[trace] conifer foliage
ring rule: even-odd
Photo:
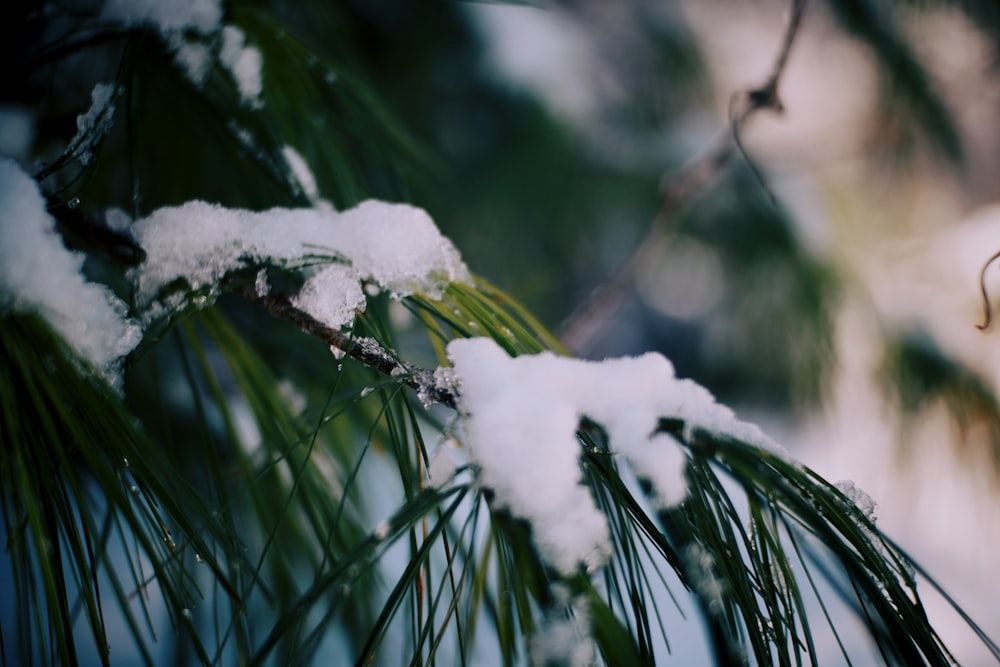
[[[599,361],[576,360],[526,308],[476,272],[434,222],[435,211],[407,204],[421,171],[443,169],[413,123],[398,120],[405,75],[374,77],[365,4],[107,0],[8,4],[3,16],[5,157],[0,158],[0,495],[4,551],[0,568],[0,664],[454,664],[617,665],[666,664],[696,640],[721,664],[819,664],[825,654],[850,661],[858,644],[842,637],[844,624],[863,627],[870,652],[889,664],[951,664],[951,656],[925,615],[920,596],[930,580],[877,528],[871,500],[851,484],[831,484],[792,460],[779,446],[656,353]],[[447,26],[461,15],[451,7],[432,19]]]

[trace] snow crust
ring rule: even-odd
[[[558,603],[556,613],[550,612],[531,638],[529,648],[532,664],[537,666],[562,665],[569,667],[590,667],[597,664],[597,646],[591,634],[591,624],[589,610],[584,598],[571,599],[567,591],[556,584],[554,591]]]
[[[112,383],[116,382],[122,358],[137,345],[141,337],[140,328],[125,316],[128,307],[107,288],[87,281],[81,275],[84,255],[66,250],[56,229],[55,221],[46,210],[45,201],[35,181],[12,160],[0,158],[0,311],[38,312],[83,359],[87,360]]]
[[[304,157],[293,146],[285,145],[282,150],[282,154],[291,172],[291,181],[292,185],[299,188],[311,202],[318,203],[320,199],[317,182]]]
[[[92,149],[111,128],[113,124],[113,116],[115,109],[113,101],[117,89],[114,83],[97,83],[91,93],[92,103],[87,111],[77,116],[76,122],[78,131],[69,144],[70,150],[74,151],[76,157],[83,165],[87,165],[92,157]]]
[[[835,486],[842,494],[862,512],[868,520],[874,523],[877,518],[877,511],[878,505],[867,493],[862,490],[851,480],[844,480],[836,482]]]
[[[356,310],[364,310],[366,303],[357,272],[349,266],[334,263],[309,279],[294,300],[293,304],[333,329],[348,325],[353,319]]]
[[[447,351],[455,372],[470,455],[480,468],[482,484],[494,490],[498,504],[532,523],[534,541],[544,559],[559,571],[571,575],[582,563],[588,570],[603,565],[612,554],[607,520],[583,485],[580,464],[581,446],[575,435],[584,416],[602,425],[609,437],[613,454],[626,460],[640,479],[648,480],[654,489],[651,500],[658,508],[678,504],[686,495],[685,452],[671,435],[657,432],[661,417],[681,419],[688,437],[697,427],[763,446],[773,446],[757,427],[737,420],[731,410],[716,403],[709,392],[692,381],[677,379],[670,361],[658,353],[594,362],[560,357],[550,353],[512,358],[490,338],[475,338],[450,341]]]
[[[263,91],[262,76],[262,65],[263,59],[259,50],[253,47],[245,46],[246,38],[244,32],[234,25],[226,25],[222,30],[222,44],[218,59],[231,73],[236,83],[244,104],[255,107],[262,105],[260,97]]]
[[[195,85],[202,86],[215,59],[231,73],[239,91],[242,103],[253,108],[261,107],[263,57],[259,49],[245,45],[246,39],[245,33],[235,25],[223,24],[223,9],[220,0],[105,0],[101,18],[131,26],[147,25],[158,31],[166,44],[174,52],[175,62]]]
[[[203,85],[214,62],[214,58],[211,48],[203,42],[191,41],[175,47],[175,62],[187,75],[190,81],[199,87]]]
[[[162,33],[191,30],[207,35],[218,30],[221,24],[223,13],[220,0],[105,0],[102,14],[104,18],[117,21],[129,26],[138,25],[152,25]]]
[[[441,235],[426,212],[412,206],[371,200],[341,213],[324,207],[296,209],[277,208],[262,212],[228,208],[200,201],[160,209],[133,224],[134,237],[147,254],[146,260],[134,274],[137,305],[142,309],[155,303],[164,288],[179,280],[186,281],[192,290],[214,291],[225,274],[243,267],[269,263],[285,266],[300,264],[304,256],[326,256],[339,260],[340,266],[331,266],[311,278],[300,294],[296,304],[324,323],[335,328],[349,323],[353,310],[365,306],[359,283],[371,279],[398,298],[418,292],[437,299],[449,282],[469,282],[470,275],[453,243]],[[162,304],[169,309],[181,305],[187,294],[175,294]],[[156,306],[147,313],[147,320],[161,315]]]

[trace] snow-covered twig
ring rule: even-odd
[[[270,294],[260,295],[250,286],[240,291],[242,296],[262,307],[272,314],[293,324],[355,360],[376,371],[390,377],[399,377],[403,384],[416,390],[422,399],[428,402],[441,404],[452,408],[456,408],[456,397],[452,390],[435,381],[434,374],[430,371],[399,360],[387,350],[371,339],[356,340],[337,329],[327,326],[282,296]]]

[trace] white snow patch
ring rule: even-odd
[[[175,62],[197,87],[203,85],[215,60],[230,72],[237,86],[243,104],[257,109],[262,105],[261,96],[263,89],[262,70],[263,58],[259,49],[245,45],[246,35],[239,27],[222,23],[223,11],[220,0],[105,0],[101,18],[130,26],[149,26],[158,31],[164,42],[174,54]]]
[[[282,148],[283,156],[290,170],[293,178],[292,183],[301,189],[302,191],[311,202],[316,203],[319,201],[319,192],[316,180],[305,159],[301,154],[291,146],[287,145]]]
[[[152,25],[162,33],[192,30],[205,35],[219,30],[223,14],[220,0],[105,0],[103,11],[103,18],[120,22],[126,25]]]
[[[338,264],[331,264],[309,279],[294,300],[292,304],[308,313],[321,322],[334,329],[338,329],[351,323],[357,310],[364,310],[366,303],[357,272],[349,266]]]
[[[568,667],[590,667],[597,664],[597,647],[590,631],[590,616],[584,599],[580,598],[574,601],[567,601],[562,608],[551,614],[530,639],[530,648],[531,664],[541,667],[556,665]],[[563,596],[569,597],[564,591]]]
[[[654,489],[653,504],[663,508],[680,502],[687,492],[684,474],[686,455],[671,435],[657,432],[661,418],[682,419],[686,438],[699,428],[762,446],[773,446],[757,427],[737,420],[731,410],[716,403],[708,391],[691,381],[676,379],[671,363],[659,353],[594,362],[563,358],[550,353],[512,358],[490,338],[453,340],[446,349],[454,366],[470,455],[480,468],[482,484],[494,490],[498,503],[532,524],[535,542],[544,559],[563,573],[572,573],[582,563],[589,569],[605,564],[611,552],[607,521],[582,483],[580,461],[581,447],[576,436],[582,416],[601,424],[609,436],[613,454],[621,455],[633,468],[637,477],[648,480]]]
[[[870,522],[874,523],[877,518],[877,503],[866,493],[862,490],[851,480],[843,480],[836,483],[835,487],[853,504],[863,513]]]
[[[254,291],[257,296],[267,296],[270,292],[270,286],[267,273],[267,268],[265,267],[259,270],[255,276]]]
[[[69,143],[69,148],[82,165],[87,165],[92,157],[92,149],[112,127],[115,108],[113,102],[117,89],[115,83],[97,83],[91,92],[92,104],[86,112],[77,116],[76,122],[78,130],[76,134]]]
[[[197,87],[203,86],[214,60],[211,49],[206,43],[195,41],[187,41],[182,43],[178,42],[174,44],[175,50],[175,61]]]
[[[696,541],[685,548],[683,555],[688,571],[688,575],[697,592],[707,601],[707,612],[714,614],[721,614],[724,608],[723,597],[725,590],[725,582],[716,574],[715,559],[711,552]]]
[[[34,311],[43,316],[77,353],[88,361],[112,383],[116,383],[122,357],[132,350],[142,337],[139,328],[125,316],[127,306],[106,287],[87,282],[81,274],[84,256],[66,249],[45,206],[45,201],[35,181],[12,160],[0,158],[0,310],[21,312]]]
[[[260,212],[228,208],[196,200],[180,206],[161,208],[133,225],[134,238],[147,253],[146,260],[133,275],[137,288],[136,300],[139,307],[150,306],[163,288],[178,280],[185,280],[192,290],[216,290],[221,279],[232,270],[263,263],[290,265],[309,255],[330,255],[347,264],[315,276],[313,285],[300,297],[304,307],[315,308],[314,316],[339,321],[345,308],[357,307],[358,287],[346,288],[346,272],[353,271],[356,280],[374,280],[398,298],[417,292],[436,299],[450,282],[469,282],[470,275],[454,245],[440,233],[425,211],[405,204],[394,204],[371,200],[342,213],[326,209],[276,209]],[[169,309],[180,305],[187,296],[180,294],[163,304]],[[348,289],[347,294],[321,294],[323,286]]]
[[[222,30],[222,45],[219,56],[219,60],[231,73],[240,92],[243,103],[255,108],[261,105],[260,97],[263,91],[262,74],[262,56],[259,50],[253,47],[245,46],[245,33],[237,27],[232,25],[226,25]]]

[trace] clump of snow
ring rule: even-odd
[[[725,584],[716,573],[715,559],[711,552],[695,541],[686,547],[683,553],[687,573],[691,583],[702,598],[707,601],[707,610],[714,614],[720,614],[724,610],[722,597],[725,590]]]
[[[32,311],[41,314],[75,351],[113,383],[117,380],[121,359],[137,345],[141,337],[140,329],[126,317],[126,305],[106,287],[87,282],[80,273],[85,256],[66,250],[55,227],[55,221],[46,210],[45,201],[35,181],[10,159],[0,159],[0,310],[21,312]]]
[[[176,63],[186,74],[190,81],[199,87],[204,84],[214,61],[213,54],[210,46],[200,41],[176,41],[171,43],[175,52],[174,58]]]
[[[293,302],[295,306],[307,312],[321,322],[332,328],[338,328],[348,325],[353,319],[356,310],[364,310],[366,303],[356,271],[351,267],[339,264],[332,264],[321,271],[307,281]]]
[[[319,192],[316,180],[305,159],[301,154],[291,146],[287,145],[282,148],[282,154],[291,172],[293,186],[300,188],[309,200],[314,203],[319,202]]]
[[[685,453],[672,436],[658,431],[661,418],[682,419],[686,438],[699,428],[763,446],[771,443],[755,426],[737,420],[731,410],[717,403],[707,390],[688,380],[676,379],[671,363],[660,354],[592,362],[560,357],[550,353],[512,358],[490,338],[475,338],[451,341],[446,351],[454,366],[470,455],[480,468],[482,484],[494,490],[498,504],[530,522],[537,547],[545,560],[564,573],[573,573],[582,562],[588,569],[604,564],[611,553],[608,525],[583,483],[580,465],[581,447],[576,436],[582,416],[600,424],[608,434],[613,452],[628,461],[638,477],[652,483],[654,504],[663,508],[680,502],[686,494]]]
[[[847,480],[843,480],[836,483],[835,486],[846,498],[860,510],[870,522],[874,523],[877,518],[877,503],[866,493],[857,486],[853,481]]]
[[[191,30],[204,34],[208,34],[219,30],[223,14],[220,0],[105,0],[102,14],[103,18],[120,22],[128,26],[139,25],[152,25],[163,33]]]
[[[421,385],[418,391],[418,398],[421,402],[424,408],[428,409],[438,401],[438,397],[441,392],[445,392],[449,394],[454,394],[456,386],[456,377],[453,369],[448,367],[438,367],[433,373],[430,378],[430,382]]]
[[[222,30],[222,44],[219,55],[220,62],[229,70],[237,84],[243,103],[253,107],[260,106],[261,102],[260,97],[263,91],[262,76],[262,55],[258,49],[245,46],[245,34],[237,26],[227,25]]]
[[[569,593],[554,586],[556,595],[567,600],[557,600],[556,608],[552,611],[531,638],[529,650],[532,664],[541,667],[556,665],[568,667],[590,667],[596,664],[597,648],[590,631],[590,615],[584,599],[569,600]]]
[[[233,25],[223,25],[223,10],[220,0],[105,0],[101,18],[131,26],[149,26],[158,31],[166,44],[174,53],[175,61],[195,85],[202,86],[215,59],[231,73],[240,93],[242,102],[252,108],[261,107],[263,57],[258,48],[245,46],[246,36],[241,29]]]
[[[113,99],[118,90],[114,83],[97,83],[91,93],[92,103],[87,111],[77,116],[76,122],[78,130],[76,134],[70,142],[69,147],[81,164],[86,165],[91,161],[93,148],[113,126],[113,115],[115,110]]]
[[[277,208],[262,212],[232,209],[195,200],[178,207],[164,207],[132,225],[134,237],[147,254],[146,260],[134,274],[139,307],[150,306],[168,286],[182,279],[193,290],[215,291],[224,275],[240,268],[267,263],[291,266],[307,255],[328,255],[343,261],[341,266],[316,274],[299,297],[299,305],[316,318],[334,328],[344,325],[343,314],[361,306],[360,280],[373,280],[399,298],[418,292],[437,299],[448,283],[470,281],[469,273],[452,243],[441,235],[425,211],[403,204],[369,201],[342,213],[325,208],[299,209]],[[164,304],[167,308],[177,307],[187,296],[177,293]],[[353,277],[353,286],[348,287],[348,275]]]

